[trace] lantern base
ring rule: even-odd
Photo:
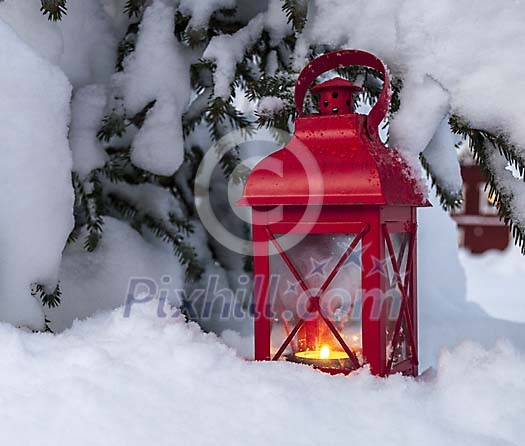
[[[342,373],[347,374],[356,369],[355,365],[349,357],[345,354],[335,358],[322,359],[309,357],[306,355],[299,355],[296,353],[292,353],[284,356],[287,361],[311,366],[322,371],[332,374]],[[301,353],[308,353],[306,352],[298,352]]]

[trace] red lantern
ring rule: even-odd
[[[391,93],[389,76],[382,62],[370,53],[352,50],[328,53],[309,63],[300,74],[295,88],[295,100],[298,113],[293,137],[287,146],[264,158],[250,174],[240,204],[253,206],[255,352],[255,360],[286,360],[308,364],[331,373],[347,373],[368,363],[373,374],[382,376],[394,373],[418,375],[416,243],[416,207],[430,205],[412,177],[408,166],[395,150],[387,148],[379,138],[378,127],[389,109]],[[360,89],[345,80],[336,77],[311,89],[319,97],[317,114],[303,115],[303,106],[307,89],[320,74],[329,70],[350,65],[368,66],[384,75],[384,85],[378,101],[367,116],[354,113],[353,93]]]

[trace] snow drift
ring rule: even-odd
[[[73,224],[73,192],[71,182],[71,156],[67,139],[70,110],[69,105],[71,86],[62,71],[34,52],[1,18],[5,10],[0,7],[0,58],[2,65],[0,72],[0,116],[0,154],[2,161],[0,165],[0,215],[0,319],[18,325],[39,329],[44,328],[44,315],[41,305],[31,294],[31,283],[46,285],[51,293],[56,285],[62,250]]]
[[[0,325],[4,348],[3,363],[0,372],[0,444],[77,445],[110,444],[142,445],[146,444],[171,445],[175,442],[190,445],[266,445],[270,443],[291,445],[352,443],[371,445],[420,445],[423,440],[428,446],[487,446],[520,444],[525,433],[522,415],[525,409],[525,358],[505,342],[488,351],[470,342],[442,355],[436,376],[422,382],[397,376],[386,379],[374,378],[364,371],[344,377],[327,375],[304,366],[284,362],[270,363],[245,362],[212,335],[203,334],[196,324],[186,324],[180,319],[157,319],[155,303],[134,307],[131,318],[123,319],[121,310],[103,314],[81,323],[59,335],[23,333],[6,324]]]

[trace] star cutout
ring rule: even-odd
[[[398,281],[399,282],[403,284],[406,276],[408,274],[406,273],[407,272],[398,274],[394,272],[391,279],[390,283],[390,287],[394,287],[397,286]]]
[[[342,268],[344,268],[353,265],[360,269],[362,268],[361,251],[359,251],[353,250],[347,258],[343,263],[341,267]]]
[[[292,293],[297,293],[297,289],[298,283],[296,282],[291,282],[287,280],[287,283],[288,287],[286,291],[285,290],[285,294]]]
[[[344,268],[353,265],[355,265],[357,268],[362,269],[362,258],[364,253],[369,249],[370,245],[371,244],[366,244],[361,247],[361,249],[356,248],[352,251],[348,257],[342,265],[341,268]]]
[[[324,269],[328,264],[330,260],[331,259],[326,259],[320,262],[313,258],[310,258],[310,259],[312,263],[312,271],[309,273],[308,277],[318,274],[322,277],[326,276]]]
[[[388,277],[388,270],[387,265],[389,261],[389,259],[381,260],[377,258],[373,255],[372,258],[373,265],[367,276],[368,277],[376,273],[380,274],[384,277]]]

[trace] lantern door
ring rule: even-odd
[[[255,330],[256,346],[256,359],[286,360],[311,365],[332,373],[348,372],[362,366],[366,359],[363,355],[362,289],[365,276],[363,269],[363,257],[366,253],[366,238],[371,226],[370,219],[378,222],[378,212],[346,212],[333,208],[323,210],[315,223],[301,222],[277,222],[254,226],[254,240],[259,249],[255,259],[255,276],[259,283],[255,290],[256,310]],[[289,211],[288,217],[297,215]],[[264,214],[258,218],[264,220]]]
[[[388,217],[382,221],[382,232],[384,259],[381,263],[382,286],[384,291],[383,303],[386,321],[385,325],[386,337],[386,367],[385,374],[400,373],[417,376],[418,368],[417,304],[417,236],[416,209],[408,207],[400,209],[390,209],[385,212]]]

